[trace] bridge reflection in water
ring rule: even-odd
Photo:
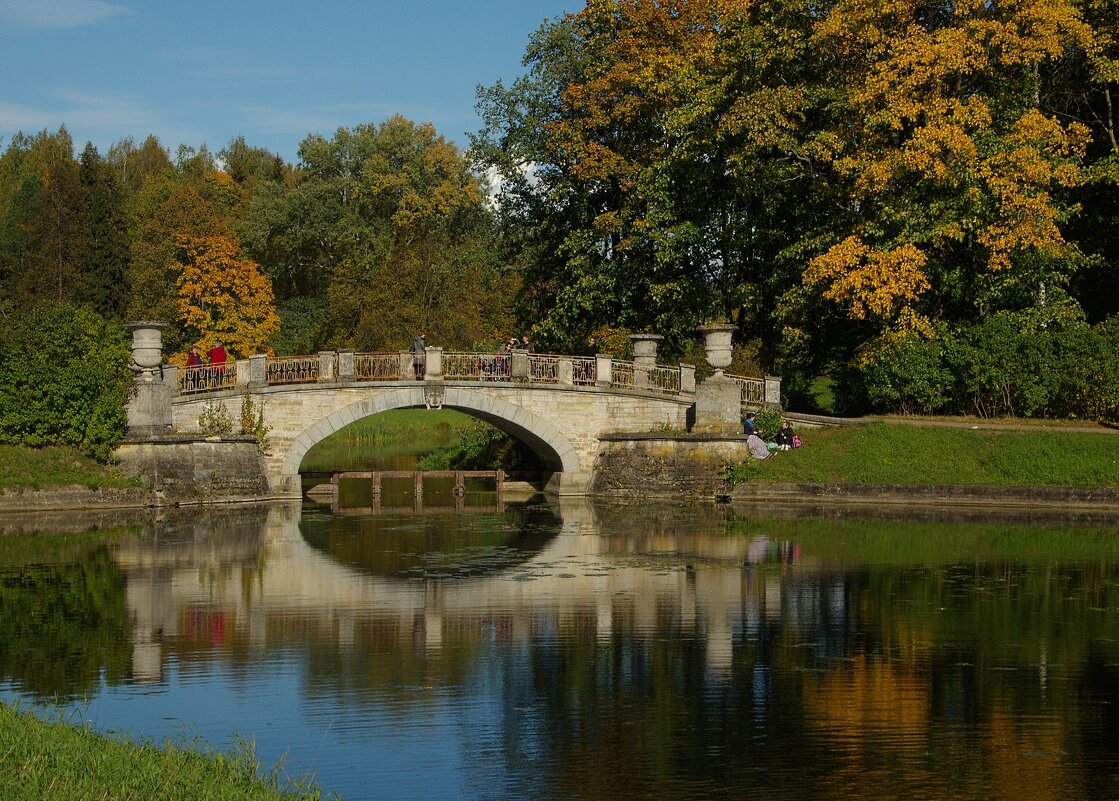
[[[308,505],[164,511],[144,536],[94,538],[96,559],[34,572],[38,549],[0,589],[10,626],[0,644],[0,665],[18,689],[31,687],[49,660],[63,666],[55,679],[73,681],[74,655],[50,649],[75,631],[42,624],[43,638],[31,639],[26,626],[85,593],[100,601],[80,617],[92,655],[88,718],[99,726],[160,736],[182,719],[218,744],[233,730],[253,735],[267,764],[287,753],[291,770],[313,770],[326,787],[351,798],[616,798],[672,800],[688,798],[1031,799],[1114,798],[1119,775],[1119,526],[1115,520],[1074,515],[1043,521],[1037,509],[999,513],[999,519],[927,522],[944,510],[884,521],[830,508],[801,519],[795,506],[730,510],[716,506],[593,505],[573,499],[538,501],[494,511],[440,515],[396,513],[342,517]]]
[[[219,617],[222,643],[237,639],[249,645],[276,641],[277,629],[291,634],[289,620],[298,616],[301,633],[336,640],[342,650],[353,646],[357,627],[437,652],[449,631],[457,638],[489,638],[495,629],[510,639],[527,641],[565,619],[577,618],[607,639],[617,624],[651,633],[669,614],[682,631],[705,637],[709,669],[729,668],[735,630],[759,615],[778,616],[781,606],[780,584],[749,569],[762,561],[796,559],[795,547],[761,538],[724,536],[721,510],[710,506],[678,516],[656,516],[644,522],[639,534],[625,539],[599,535],[602,513],[581,499],[552,500],[549,506],[537,495],[538,504],[502,504],[445,517],[391,512],[349,518],[284,504],[270,508],[257,533],[201,527],[176,541],[131,539],[121,544],[114,556],[127,579],[126,601],[134,637],[133,679],[159,682],[170,644],[183,634],[204,641],[210,636],[197,623]]]

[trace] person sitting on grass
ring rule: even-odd
[[[744,427],[744,433],[748,435],[757,433],[755,414],[751,412],[745,416],[743,423]]]
[[[780,450],[791,450],[794,446],[794,438],[795,434],[788,421],[783,421],[775,439],[777,445]]]
[[[756,459],[767,459],[771,455],[767,445],[757,433],[750,432],[747,438],[747,443],[748,449],[752,457]]]

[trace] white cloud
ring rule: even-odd
[[[129,11],[125,6],[98,0],[0,0],[0,19],[5,19],[28,28],[45,29],[72,28],[91,24]]]
[[[165,146],[173,147],[179,142],[198,144],[206,140],[202,132],[179,124],[176,113],[163,109],[147,107],[126,96],[63,92],[49,93],[44,105],[30,105],[0,100],[0,145],[18,131],[30,134],[43,130],[54,131],[64,124],[69,131],[78,150],[87,139],[104,148],[126,136],[142,138],[150,134],[156,134]]]

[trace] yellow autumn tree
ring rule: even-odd
[[[206,349],[216,340],[221,340],[232,357],[244,357],[251,354],[269,352],[268,341],[279,329],[280,322],[276,310],[272,286],[258,264],[242,256],[239,245],[235,239],[222,235],[177,237],[179,272],[178,285],[178,312],[185,329],[194,334],[194,342]]]
[[[1100,48],[1095,32],[1082,19],[1077,4],[1069,0],[965,0],[951,4],[913,0],[839,0],[819,22],[813,34],[815,43],[833,54],[842,79],[843,124],[833,129],[833,149],[824,156],[839,178],[849,183],[854,223],[852,233],[813,259],[802,280],[845,308],[851,320],[878,319],[887,333],[925,328],[916,301],[931,288],[943,303],[951,291],[984,309],[981,293],[1016,283],[1019,292],[1062,283],[1074,267],[1076,253],[1061,231],[1073,207],[1063,195],[1086,180],[1081,166],[1089,131],[1082,123],[1044,113],[1037,102],[1041,69],[1073,48],[1091,55]]]

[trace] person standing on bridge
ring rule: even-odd
[[[416,380],[423,380],[425,375],[426,363],[426,353],[425,332],[421,330],[414,339],[412,346],[414,372]]]
[[[196,344],[191,349],[187,357],[185,378],[185,382],[187,389],[192,390],[198,388],[201,382],[201,368],[203,363]]]

